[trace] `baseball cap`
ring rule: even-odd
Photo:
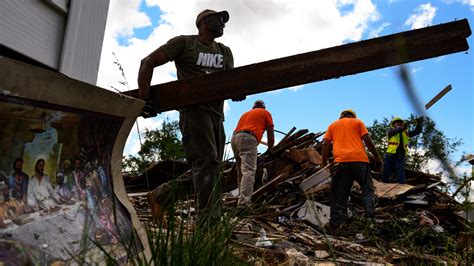
[[[226,11],[222,11],[218,12],[213,10],[207,9],[205,9],[197,15],[196,22],[196,26],[198,26],[198,25],[202,18],[203,18],[207,16],[215,14],[221,16],[225,24],[226,23],[229,21],[229,13]]]

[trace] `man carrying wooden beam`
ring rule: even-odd
[[[266,131],[268,140],[267,144],[268,148],[267,152],[271,152],[274,142],[273,120],[271,114],[266,109],[265,103],[258,99],[254,104],[252,110],[245,112],[240,118],[231,140],[231,145],[236,162],[239,193],[238,205],[244,208],[251,207],[251,199],[253,191],[255,174],[257,167],[257,147],[260,142],[264,132]]]
[[[351,110],[345,110],[341,112],[340,119],[332,123],[328,128],[323,140],[323,148],[321,169],[327,164],[331,143],[333,148],[334,161],[338,164],[334,175],[331,180],[330,191],[330,215],[329,230],[336,230],[347,220],[347,209],[348,201],[353,182],[357,180],[362,190],[362,203],[367,217],[373,217],[375,212],[374,201],[374,190],[369,161],[364,144],[372,154],[377,165],[381,166],[382,161],[364,123],[360,120],[356,118],[355,112]]]
[[[223,124],[224,115],[223,110],[224,100],[219,100],[212,102],[197,104],[180,110],[180,127],[185,154],[192,169],[192,178],[197,196],[197,206],[200,222],[204,222],[209,217],[217,218],[220,214],[221,210],[219,202],[221,197],[218,172],[222,159],[225,141],[225,136]],[[196,19],[197,35],[191,35],[174,37],[142,60],[138,74],[139,98],[146,100],[150,100],[150,84],[154,68],[174,60],[177,70],[178,80],[194,77],[233,68],[233,56],[230,48],[214,40],[223,35],[225,24],[230,19],[227,11],[216,11],[207,9],[198,14]],[[153,116],[153,108],[144,108],[145,116]],[[151,195],[154,200],[156,196],[152,191]],[[189,183],[186,179],[182,182]]]

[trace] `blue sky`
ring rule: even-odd
[[[98,85],[108,89],[112,86],[121,90],[137,88],[136,79],[140,60],[173,36],[184,34],[197,34],[194,22],[197,13],[206,8],[230,11],[230,20],[226,26],[224,36],[216,40],[227,45],[233,50],[236,67],[334,46],[413,29],[468,18],[472,30],[474,23],[474,0],[428,1],[407,0],[373,1],[363,0],[359,1],[343,0],[336,1],[284,0],[213,0],[200,1],[184,0],[165,1],[161,0],[133,1],[124,0],[111,0],[99,75]],[[275,129],[286,132],[294,126],[300,129],[308,129],[313,132],[324,131],[330,123],[337,119],[341,110],[349,108],[355,110],[359,118],[369,125],[376,119],[390,118],[394,116],[407,117],[415,111],[407,99],[397,73],[397,66],[378,70],[271,92],[247,96],[247,100],[240,102],[226,101],[226,117],[225,124],[226,134],[230,136],[241,114],[251,108],[253,102],[258,99],[264,100],[274,119]],[[448,84],[454,88],[429,110],[428,114],[447,137],[462,139],[464,143],[451,159],[459,160],[462,152],[474,153],[474,116],[473,71],[474,67],[473,36],[468,37],[470,48],[467,53],[458,53],[406,64],[421,102],[426,103]],[[152,85],[176,79],[174,66],[171,62],[155,70]],[[163,119],[177,120],[177,112],[171,111],[152,119],[137,119],[141,129],[159,127]],[[134,127],[125,148],[125,154],[134,153],[140,148]],[[112,51],[116,54],[123,67],[128,88],[118,84],[124,78],[113,64]],[[277,141],[284,136],[277,133]]]

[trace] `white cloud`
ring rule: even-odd
[[[109,10],[109,14],[107,22],[105,39],[114,39],[120,36],[132,36],[134,29],[143,27],[151,25],[151,21],[149,17],[144,13],[138,10],[141,0],[114,0],[110,2]]]
[[[433,60],[435,60],[435,62],[438,62],[436,63],[440,62],[444,60],[445,56],[441,56],[437,57]]]
[[[162,126],[164,119],[162,115],[152,118],[145,119],[141,117],[138,118],[130,132],[124,150],[124,154],[136,154],[140,151],[141,145],[139,137],[144,133],[146,129],[150,130],[159,128]],[[141,139],[142,143],[145,140]]]
[[[472,166],[466,163],[456,167],[451,165],[454,175],[458,178],[462,178],[465,174],[469,178],[472,172]],[[432,174],[441,172],[443,168],[442,167],[442,162],[436,159],[429,161],[427,167],[421,171],[428,173],[432,173]],[[442,175],[441,180],[450,187],[451,195],[458,187],[454,187],[449,175],[445,170]],[[469,185],[472,192],[469,197],[469,202],[474,202],[474,182],[471,181]],[[457,199],[461,200],[458,195]]]
[[[419,6],[415,9],[415,13],[410,16],[405,22],[405,26],[410,26],[412,30],[413,29],[416,29],[432,25],[432,22],[437,10],[438,9],[430,4],[432,3],[426,3],[428,4],[423,4]]]
[[[385,22],[380,25],[380,26],[373,30],[369,33],[369,37],[374,37],[372,38],[379,37],[380,33],[387,27],[391,25],[391,23]]]
[[[461,0],[461,3],[465,5],[469,5],[471,7],[471,11],[474,11],[474,0]]]
[[[197,30],[194,24],[196,14],[207,7],[217,10],[227,9],[230,14],[230,20],[226,27],[224,36],[217,40],[230,46],[233,52],[235,65],[239,66],[321,49],[322,48],[340,45],[348,41],[359,41],[367,29],[369,23],[377,20],[379,15],[374,4],[368,0],[351,0],[339,1],[327,0],[323,1],[303,0],[299,1],[281,0],[262,0],[258,1],[242,0],[204,0],[200,1],[194,0],[146,0],[147,6],[158,6],[163,13],[160,19],[160,23],[146,40],[130,38],[127,46],[120,46],[116,39],[117,36],[129,36],[134,29],[150,25],[150,18],[138,10],[140,5],[137,1],[124,1],[111,1],[109,12],[98,80],[98,85],[108,89],[113,86],[123,90],[129,90],[117,83],[123,79],[120,72],[113,62],[112,52],[116,53],[123,67],[130,89],[137,89],[137,76],[140,60],[164,43],[173,36],[184,34],[196,34]],[[173,64],[169,63],[155,69],[152,84],[167,82],[175,79],[175,69]],[[343,8],[350,11],[342,13],[338,8]]]
[[[304,85],[299,85],[295,86],[287,88],[289,90],[295,92],[297,92],[303,89]]]
[[[436,159],[432,159],[434,160],[429,160],[427,166],[423,169],[421,170],[424,172],[434,174],[443,171],[442,162]],[[446,176],[443,176],[443,181],[446,182]]]
[[[224,100],[224,116],[227,116],[229,113],[231,109],[230,105],[227,99],[225,102]]]
[[[457,3],[461,3],[461,4],[470,6],[470,10],[474,12],[474,0],[444,0],[441,2],[443,2],[449,5],[450,4]]]
[[[415,68],[410,71],[414,74],[422,70],[422,68],[418,67],[420,68]]]

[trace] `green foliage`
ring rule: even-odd
[[[128,260],[126,265],[246,265],[245,261],[235,254],[235,248],[232,244],[232,234],[242,218],[237,217],[235,212],[228,212],[218,218],[203,215],[201,220],[191,207],[193,203],[175,201],[163,207],[164,212],[161,219],[145,222],[143,227],[146,231],[147,243],[145,243],[150,249],[150,257],[146,258],[138,254],[135,246],[129,245],[130,241],[122,241],[117,244],[121,251],[125,251]],[[115,254],[113,249],[111,250],[97,242],[95,242],[96,247],[100,250],[100,254],[107,260],[106,265],[123,265],[123,259]],[[173,196],[180,192],[174,190],[170,191]],[[216,209],[218,206],[212,206],[211,209]],[[131,237],[131,241],[138,240]]]
[[[409,150],[409,155],[406,161],[407,167],[418,171],[429,171],[428,166],[429,162],[433,160],[438,160],[448,162],[448,158],[462,143],[462,141],[458,139],[453,139],[446,137],[444,133],[436,128],[435,122],[429,118],[425,117],[423,124],[422,133],[410,139]],[[386,131],[389,127],[391,119],[383,118],[382,121],[375,120],[372,126],[368,126],[368,130],[380,154],[384,154],[387,146],[387,140]],[[414,130],[416,123],[416,117],[412,114],[409,118],[405,120],[406,126],[409,130]],[[443,164],[438,172],[432,174],[438,175],[447,170]]]
[[[147,170],[152,165],[161,160],[180,160],[185,158],[184,152],[182,148],[181,136],[180,134],[178,121],[172,121],[164,120],[161,128],[150,130],[146,129],[142,136],[144,139],[141,149],[137,155],[130,155],[123,158],[122,164],[125,171],[133,173],[141,173]]]
[[[383,156],[387,147],[387,138],[386,131],[387,131],[390,120],[386,119],[388,118],[383,118],[382,121],[374,120],[372,126],[368,126],[367,128],[374,143],[379,153],[379,154]]]
[[[236,224],[227,216],[223,216],[221,220],[212,224],[212,228],[200,227],[195,225],[191,226],[190,220],[193,218],[189,216],[180,216],[170,215],[168,220],[164,223],[159,222],[153,225],[148,225],[149,229],[155,228],[158,230],[149,231],[148,236],[151,249],[152,257],[150,264],[159,265],[243,265],[242,260],[234,255],[231,241],[232,231]],[[177,211],[173,208],[169,208],[168,211]]]
[[[471,261],[471,254],[457,242],[457,235],[452,232],[447,230],[450,227],[443,224],[444,232],[436,232],[431,225],[420,225],[419,214],[420,210],[415,211],[401,212],[396,211],[391,215],[382,223],[362,217],[356,217],[347,230],[351,231],[350,235],[357,233],[362,233],[367,239],[366,241],[379,249],[379,251],[385,255],[393,254],[394,249],[406,255],[401,256],[400,260],[394,261],[395,264],[408,265],[426,265],[436,264],[445,261],[452,263],[462,261]]]

